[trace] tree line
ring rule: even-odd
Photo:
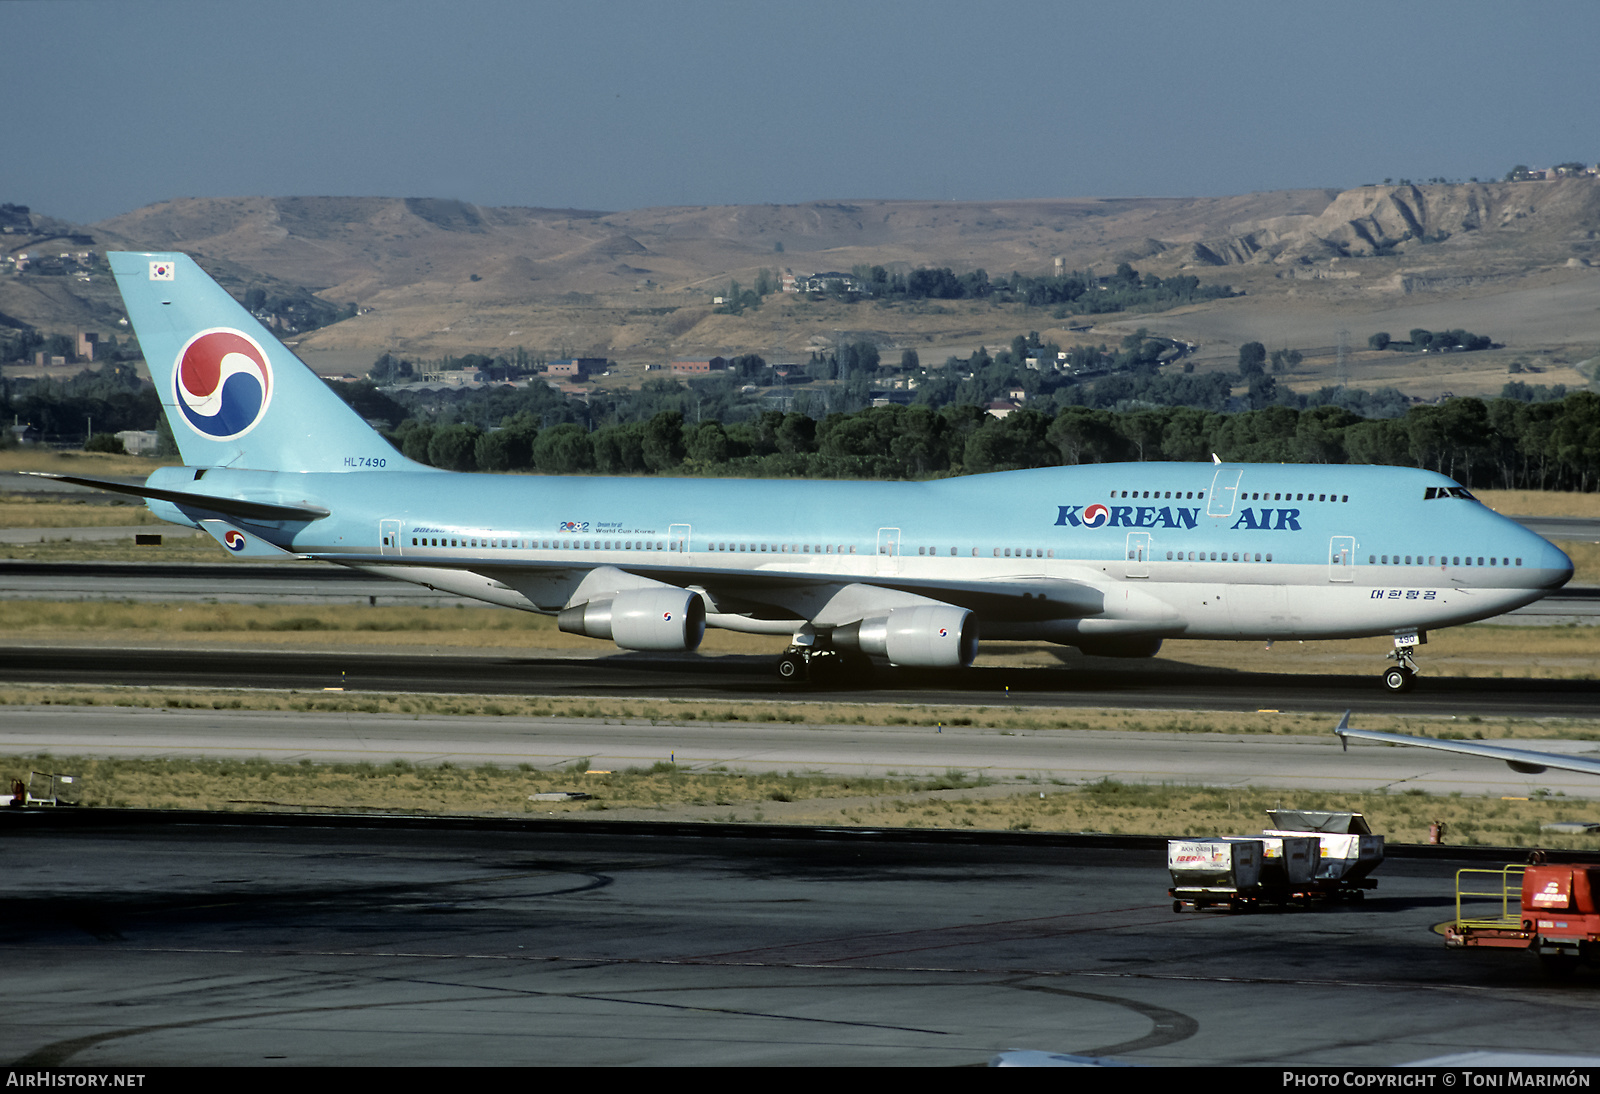
[[[1227,462],[1385,464],[1433,469],[1469,486],[1590,491],[1600,488],[1600,395],[1583,391],[1558,401],[1458,398],[1436,405],[1414,405],[1401,418],[1367,419],[1335,405],[1302,410],[1284,405],[1228,414],[1189,407],[1156,407],[1121,412],[1073,405],[1051,415],[1028,407],[999,418],[970,405],[876,407],[817,419],[795,412],[764,411],[747,421],[728,424],[713,419],[691,423],[677,410],[662,410],[646,421],[610,424],[593,430],[572,422],[543,427],[529,415],[517,415],[491,431],[466,422],[440,426],[409,420],[389,437],[411,459],[454,470],[531,471],[552,474],[655,474],[764,477],[915,479],[1028,468],[1130,461],[1210,461],[1214,453]]]
[[[1167,278],[1141,273],[1124,261],[1111,276],[1098,277],[1091,271],[1075,271],[1058,275],[1032,276],[1015,272],[992,280],[983,268],[959,275],[949,268],[920,268],[904,273],[892,272],[882,266],[857,267],[853,272],[867,294],[883,300],[967,300],[984,299],[1054,308],[1059,319],[1069,314],[1103,314],[1135,309],[1167,309],[1200,300],[1223,298],[1235,295],[1230,285],[1204,284],[1194,275],[1178,274]]]

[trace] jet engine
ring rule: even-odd
[[[886,657],[893,665],[915,667],[967,667],[975,657],[979,641],[977,623],[970,611],[949,605],[921,605],[896,609],[882,616],[868,618],[832,630],[831,641],[835,647],[858,650],[865,654]]]
[[[559,613],[558,626],[561,631],[595,638],[610,639],[623,649],[658,651],[695,650],[699,645],[705,632],[705,607],[699,595],[681,588],[667,586],[623,590],[608,598],[593,600],[569,607]]]

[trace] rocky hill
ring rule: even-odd
[[[1079,199],[996,202],[855,201],[776,205],[654,208],[620,212],[567,209],[489,208],[441,198],[186,198],[160,203],[90,226],[59,226],[93,238],[97,246],[190,250],[233,286],[305,286],[335,305],[358,304],[365,314],[312,334],[307,348],[390,349],[419,354],[491,352],[514,345],[619,355],[800,345],[867,322],[888,342],[983,340],[1018,323],[1013,317],[963,315],[943,324],[900,314],[762,308],[742,319],[710,314],[709,297],[735,279],[749,286],[760,270],[808,273],[871,264],[903,269],[926,266],[1037,274],[1093,267],[1106,274],[1121,260],[1164,276],[1182,269],[1247,288],[1251,296],[1325,294],[1331,307],[1354,292],[1368,298],[1506,282],[1588,264],[1600,242],[1600,181],[1585,177],[1542,182],[1410,186],[1270,192],[1215,198]],[[0,314],[54,330],[106,323],[117,309],[107,285],[0,276]],[[28,240],[4,235],[0,247],[14,251]]]
[[[1214,266],[1246,262],[1303,263],[1335,257],[1366,257],[1454,241],[1458,250],[1466,246],[1505,253],[1533,249],[1522,256],[1523,262],[1589,256],[1600,220],[1600,183],[1589,177],[1536,182],[1423,186],[1368,186],[1340,193],[1319,214],[1266,218],[1248,231],[1193,242],[1180,256],[1187,261]]]

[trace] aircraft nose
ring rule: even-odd
[[[1553,544],[1545,540],[1539,559],[1539,565],[1543,579],[1542,584],[1545,588],[1556,589],[1568,583],[1574,575],[1574,566],[1570,557]]]

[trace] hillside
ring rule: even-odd
[[[1180,270],[1245,289],[1247,296],[1164,315],[1102,318],[1093,336],[1100,341],[1140,324],[1203,342],[1202,359],[1224,360],[1252,337],[1281,345],[1328,346],[1344,328],[1363,341],[1372,321],[1403,332],[1405,324],[1483,329],[1516,350],[1570,349],[1587,356],[1600,341],[1595,274],[1587,265],[1600,245],[1600,183],[1589,177],[1544,182],[1411,186],[1271,192],[1217,198],[1077,199],[998,202],[869,201],[602,211],[483,207],[445,199],[355,198],[186,198],[160,203],[89,227],[61,227],[90,235],[101,250],[122,246],[189,250],[234,286],[299,284],[335,304],[357,303],[365,313],[305,337],[302,352],[359,356],[390,349],[417,356],[509,350],[596,353],[634,361],[720,351],[798,354],[849,336],[943,355],[1056,324],[1047,313],[981,304],[915,308],[775,298],[741,316],[713,315],[709,297],[735,279],[748,286],[762,269],[804,274],[864,264],[1046,274],[1056,267],[1109,271],[1120,260],[1165,277]],[[0,277],[0,312],[45,328],[106,324],[117,311],[109,286]],[[1485,308],[1509,325],[1491,329],[1473,317]]]

